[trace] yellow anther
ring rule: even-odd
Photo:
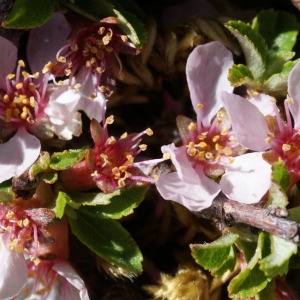
[[[275,104],[276,104],[277,100],[273,97],[270,97],[270,101]]]
[[[96,95],[94,94],[90,94],[89,97],[90,100],[94,100],[96,97]]]
[[[98,52],[98,48],[94,46],[95,47],[91,47],[90,50],[92,53],[96,54]]]
[[[18,253],[22,253],[24,249],[23,248],[21,245],[16,245],[15,247],[15,251]]]
[[[112,115],[107,118],[106,119],[106,123],[109,124],[113,124],[114,120],[114,116]]]
[[[39,72],[37,72],[32,75],[35,79],[37,79],[39,78]]]
[[[223,135],[223,136],[228,134],[229,129],[228,131],[228,129],[225,129],[221,131],[221,135]]]
[[[192,122],[191,122],[188,127],[188,129],[192,131],[196,129],[196,124]]]
[[[224,148],[219,144],[217,142],[215,145],[215,149],[218,151]]]
[[[271,137],[267,137],[265,140],[266,143],[269,144],[272,142],[272,138]]]
[[[15,76],[15,74],[8,74],[7,77],[9,80],[13,79]]]
[[[221,119],[222,118],[224,118],[224,112],[222,111],[218,111],[217,113],[217,117]]]
[[[105,27],[100,27],[98,31],[99,34],[102,35],[103,35],[105,31]]]
[[[67,64],[68,68],[70,68],[70,70],[73,66],[72,61],[68,61]]]
[[[13,115],[17,117],[19,115],[20,111],[18,108],[14,108],[13,111]]]
[[[107,35],[105,35],[102,39],[103,45],[108,45],[111,39],[111,37]]]
[[[22,220],[18,220],[17,223],[18,226],[22,228],[23,226]]]
[[[282,146],[282,150],[285,152],[290,150],[291,148],[292,147],[288,144],[283,144]]]
[[[30,98],[30,106],[34,108],[36,106],[36,102],[34,97],[32,95]]]
[[[224,146],[223,153],[227,156],[232,155],[232,149],[227,146],[225,148]]]
[[[64,56],[60,56],[58,59],[58,61],[62,63],[66,63],[66,58]]]
[[[28,98],[22,98],[20,97],[22,104],[26,105],[30,105],[28,104],[30,103]],[[24,109],[23,110],[24,112]]]
[[[104,49],[108,52],[112,52],[113,50],[113,48],[111,47],[107,47]]]
[[[7,108],[4,113],[4,121],[6,122],[10,122],[11,120],[12,109],[8,108]]]
[[[126,35],[122,35],[120,36],[123,42],[127,42],[128,41],[128,37]]]
[[[86,63],[86,67],[91,67],[92,66],[91,61],[87,60]]]
[[[200,152],[195,148],[191,148],[189,152],[189,155],[193,157],[198,153],[196,152]]]
[[[6,103],[8,103],[10,100],[9,96],[6,94],[5,94],[3,98],[3,102]]]
[[[230,164],[234,162],[234,158],[230,156],[230,157],[227,158],[228,163]]]
[[[68,76],[73,72],[68,68],[64,70],[64,74],[67,76]]]
[[[34,91],[36,88],[36,87],[33,83],[29,83],[29,87],[30,91]]]
[[[106,159],[108,158],[108,155],[104,153],[101,153],[100,156],[101,158]]]
[[[219,154],[215,159],[216,161],[220,161],[221,157]]]
[[[100,92],[104,93],[106,91],[106,87],[104,86],[100,86],[99,88]]]
[[[91,65],[95,64],[97,60],[96,59],[95,57],[91,57],[90,61]]]
[[[20,116],[21,119],[25,120],[27,118],[28,112],[27,111],[23,111]]]
[[[25,64],[23,60],[19,60],[18,63],[19,66],[21,67],[25,67]]]
[[[125,186],[126,184],[125,185],[125,180],[121,178],[121,179],[118,180],[118,186],[121,188]]]
[[[28,226],[30,222],[29,222],[28,218],[27,218],[23,220],[23,226],[26,227]]]
[[[216,123],[217,126],[220,126],[222,122],[222,120],[218,119]]]
[[[205,154],[205,158],[209,160],[209,159],[213,159],[214,158],[212,153],[210,152],[206,152]]]
[[[80,87],[81,89],[81,85],[82,84],[78,83],[74,85],[74,89],[77,91],[79,91]]]
[[[164,159],[170,159],[171,158],[171,154],[169,153],[164,153],[163,156]]]
[[[190,143],[185,147],[191,148],[194,148],[195,146],[194,142],[190,141],[192,142],[188,142]]]
[[[147,149],[147,145],[146,144],[143,144],[139,145],[139,148],[143,151],[145,151]]]
[[[207,145],[207,143],[206,143],[202,141],[202,142],[199,143],[199,147],[201,148],[205,148]]]
[[[229,137],[229,140],[233,142],[236,142],[237,141],[235,137],[235,135],[234,137],[233,135]]]
[[[103,50],[99,50],[97,54],[96,53],[96,57],[100,60],[104,57],[105,54]]]
[[[8,211],[5,217],[8,219],[10,219],[14,218],[15,215],[13,211],[9,211],[9,213]]]
[[[40,264],[41,262],[41,260],[37,258],[36,257],[33,261],[33,262],[36,266]],[[51,289],[49,286],[48,289]]]
[[[104,69],[100,67],[97,67],[96,70],[98,73],[103,73],[104,71]]]
[[[118,174],[119,172],[119,168],[118,167],[114,167],[113,169],[112,167],[112,173],[114,174]]]
[[[148,128],[145,130],[145,132],[148,136],[152,136],[153,134],[153,133],[152,129]]]
[[[78,45],[76,44],[72,44],[74,45],[71,45],[70,49],[73,51],[77,51],[78,49]]]
[[[20,82],[16,84],[16,89],[22,89],[23,88],[23,84],[24,83]]]
[[[128,135],[128,134],[129,133],[125,132],[119,137],[122,139],[126,138]]]
[[[119,169],[122,173],[123,172],[127,171],[127,168],[129,167],[125,166],[120,166]]]
[[[43,68],[42,71],[43,74],[48,73],[51,69],[53,65],[50,60]]]
[[[161,178],[159,176],[155,174],[154,176],[153,174],[153,178],[155,182],[159,180],[157,179]]]
[[[216,143],[220,138],[220,137],[221,136],[217,135],[213,137],[212,140],[212,141]]]
[[[198,153],[198,159],[199,161],[203,161],[204,159],[205,151],[202,151]]]
[[[196,107],[199,109],[201,109],[205,106],[201,103],[200,103],[196,105],[198,106]]]
[[[112,145],[116,143],[116,139],[112,136],[109,138],[108,139],[108,144],[111,145]]]
[[[4,229],[8,232],[12,232],[12,227],[10,226],[8,226]]]
[[[25,71],[23,71],[22,74],[23,77],[25,78],[29,77],[29,73]]]
[[[57,85],[60,86],[64,86],[66,84],[64,82],[60,80],[60,81],[57,82]]]
[[[287,102],[291,104],[294,104],[294,99],[290,97],[286,99]]]

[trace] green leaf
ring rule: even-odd
[[[42,26],[43,24],[51,18],[55,6],[56,0],[16,0],[11,11],[6,19],[2,25],[7,28],[11,28],[24,29],[38,27]]]
[[[266,276],[270,277],[274,277],[278,275],[282,276],[282,275],[287,273],[289,265],[289,260],[292,255],[297,253],[297,245],[292,242],[286,240],[275,236],[270,234],[271,246],[271,254],[263,259],[259,262],[260,266],[260,269],[264,272]]]
[[[287,84],[289,73],[278,73],[280,74],[275,74],[273,75],[263,84],[262,89],[263,89],[265,93],[270,93],[281,92],[284,94],[286,94],[287,88]]]
[[[50,165],[50,156],[48,152],[42,151],[38,159],[30,168],[29,173],[30,171],[30,176],[34,177],[40,173],[42,173],[48,170]]]
[[[237,242],[240,246],[247,262],[249,262],[253,256],[255,252],[257,244],[256,243],[241,239],[240,237]]]
[[[84,0],[59,0],[62,4],[90,19],[96,21],[102,18],[111,16],[119,18],[121,22],[118,26],[130,39],[135,46],[139,49],[147,40],[147,32],[145,28],[143,23],[137,16],[142,16],[141,12],[136,5],[132,6],[133,10],[129,9],[130,4],[127,4],[123,0],[121,5],[119,1],[92,0],[88,1]]]
[[[75,220],[69,218],[69,222],[71,227],[72,232],[76,235],[78,239],[95,253],[104,259],[113,264],[135,273],[141,273],[142,269],[141,260],[142,262],[142,255],[138,247],[129,234],[120,224],[119,222],[114,220],[88,216],[77,211],[77,219]]]
[[[269,56],[271,57],[282,51],[291,51],[294,46],[296,42],[296,38],[298,33],[299,26],[295,16],[286,12],[277,13],[272,9],[260,12],[253,22],[253,28],[261,34],[265,40],[269,49]]]
[[[255,300],[274,300],[275,298],[275,290],[276,286],[275,283],[275,279],[272,279],[267,285],[260,293],[255,296]]]
[[[121,191],[119,189],[114,192],[109,194],[99,193],[94,193],[74,192],[67,192],[68,195],[72,200],[73,201],[77,203],[81,203],[83,205],[93,206],[102,205],[107,205],[111,202],[111,198],[116,197],[114,196],[120,195]]]
[[[243,298],[243,299],[255,296],[263,290],[271,280],[272,278],[267,277],[264,272],[259,269],[259,260],[266,256],[270,254],[270,245],[269,234],[262,232],[259,236],[257,247],[254,255],[248,264],[246,268],[242,271],[234,278],[233,278],[228,287],[229,294],[230,298]]]
[[[300,251],[298,250],[296,254],[292,255],[289,261],[289,268],[299,269],[300,267]]]
[[[291,179],[290,173],[289,172],[285,165],[282,161],[278,161],[280,162],[275,162],[272,166],[272,176],[275,182],[277,182],[280,187],[282,188],[284,192],[286,192],[291,183],[290,179]]]
[[[54,209],[55,215],[56,217],[61,219],[63,216],[65,212],[67,205],[71,207],[72,208],[78,209],[79,205],[73,202],[69,196],[65,193],[60,191],[56,200],[56,205]]]
[[[145,194],[149,187],[132,187],[127,189],[122,189],[120,195],[113,196],[110,200],[110,204],[106,205],[99,205],[96,207],[89,207],[85,206],[80,208],[80,211],[88,215],[96,217],[118,219],[129,214],[133,213],[133,209],[137,207],[145,197]]]
[[[289,216],[285,219],[292,221],[296,221],[294,222],[300,223],[300,206],[297,207],[293,208],[292,208],[288,210],[289,212]]]
[[[237,87],[243,85],[251,85],[255,84],[254,80],[253,75],[249,69],[244,65],[241,64],[237,65],[234,64],[229,70],[228,75],[228,79],[233,86]]]
[[[0,184],[0,202],[4,202],[9,203],[13,200],[14,196],[14,193],[12,191],[12,180],[10,179],[5,181]]]
[[[300,59],[296,59],[298,60],[290,61],[286,62],[283,66],[282,71],[282,73],[290,73],[294,66],[298,63]]]
[[[83,148],[84,149],[74,150],[66,150],[62,152],[55,153],[51,156],[50,167],[51,169],[58,170],[63,170],[71,167],[75,165],[85,158],[85,155],[87,151],[87,149]]]
[[[253,75],[256,80],[260,80],[262,76],[265,71],[266,58],[267,50],[267,46],[264,40],[260,34],[256,30],[252,29],[250,24],[246,24],[241,21],[230,21],[225,24],[226,28],[231,31],[231,32],[238,40],[241,46],[244,53],[247,64],[247,66]]]
[[[58,178],[58,174],[56,173],[44,173],[42,176],[43,181],[47,183],[48,184],[54,184]]]
[[[209,244],[201,244],[189,245],[192,251],[192,255],[197,263],[202,266],[207,270],[214,271],[216,276],[220,276],[229,269],[232,271],[235,265],[235,253],[233,247],[234,242],[238,239],[238,235],[229,232],[217,240]]]

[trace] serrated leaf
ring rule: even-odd
[[[272,9],[260,12],[253,22],[253,28],[261,34],[265,40],[268,46],[269,50],[268,52],[270,57],[274,56],[277,53],[283,51],[290,51],[295,45],[299,27],[298,23],[294,15],[284,12],[277,13]]]
[[[298,60],[290,61],[289,61],[284,64],[281,72],[284,73],[290,73],[290,72],[293,68],[299,61],[300,59],[296,59]]]
[[[257,243],[252,242],[245,240],[244,240],[240,238],[237,242],[240,246],[243,253],[247,262],[249,262],[253,256],[255,252],[257,244]]]
[[[241,21],[230,21],[225,24],[226,28],[230,30],[233,35],[237,38],[241,46],[244,53],[248,68],[249,68],[253,75],[256,80],[260,80],[262,76],[265,71],[266,58],[267,50],[267,46],[264,40],[260,34],[256,30],[252,29],[250,24],[246,24]]]
[[[30,175],[30,176],[34,177],[40,173],[42,173],[49,169],[50,163],[50,156],[48,152],[42,151],[37,161],[31,166],[29,171]]]
[[[198,264],[204,267],[204,269],[212,271],[212,270],[216,271],[219,269],[220,272],[216,272],[219,274],[226,271],[221,267],[228,264],[229,270],[233,270],[235,263],[236,262],[232,260],[235,255],[232,251],[233,246],[234,242],[238,239],[238,235],[229,232],[217,240],[209,244],[199,244],[189,245],[192,251],[192,255]]]
[[[272,279],[267,285],[259,294],[255,296],[255,300],[274,300],[275,298],[275,290],[276,286],[275,283],[275,279]]]
[[[141,202],[144,199],[146,191],[148,190],[148,187],[132,187],[127,189],[121,190],[121,194],[110,198],[110,204],[106,205],[103,205],[95,207],[89,207],[85,206],[80,208],[80,211],[90,216],[106,218],[118,219],[124,216],[126,216],[132,213],[134,208],[136,208]]]
[[[56,0],[16,0],[11,11],[6,19],[2,24],[3,27],[9,28],[24,29],[38,27],[42,26],[46,22],[51,18],[55,6]]]
[[[142,269],[141,260],[142,262],[142,255],[138,247],[130,235],[120,224],[120,223],[114,220],[88,216],[77,211],[77,220],[69,219],[72,232],[76,235],[78,239],[95,253],[104,259],[113,264],[135,273],[141,273]]]
[[[237,65],[234,64],[229,70],[228,73],[228,79],[233,86],[237,87],[243,85],[255,85],[253,74],[251,72],[246,66],[241,64]]]
[[[228,270],[233,271],[236,263],[236,252],[234,247],[230,247],[230,251],[228,256],[226,260],[224,262],[220,267],[212,271],[212,275],[216,277],[221,277],[224,273],[228,271]]]
[[[276,182],[272,181],[271,184],[269,191],[268,201],[268,205],[270,205],[278,207],[285,207],[288,203],[288,199],[286,194],[282,189]]]
[[[80,149],[78,150],[66,150],[62,152],[55,153],[51,156],[50,167],[51,169],[56,170],[63,170],[71,167],[75,165],[85,158],[85,155],[87,151],[87,149]]]
[[[67,205],[71,207],[72,208],[78,209],[79,205],[73,202],[69,196],[65,193],[60,191],[58,194],[56,201],[56,205],[54,209],[55,215],[56,217],[61,219],[64,215]]]
[[[74,192],[67,192],[68,195],[72,200],[73,201],[77,203],[81,203],[83,205],[91,206],[104,205],[108,205],[113,197],[114,197],[121,194],[121,192],[119,189],[114,192],[109,194],[99,193],[94,193]]]
[[[270,234],[271,246],[271,254],[263,259],[259,262],[260,266],[260,269],[264,272],[266,276],[270,277],[274,277],[278,275],[282,276],[288,272],[289,260],[292,255],[297,253],[297,245],[292,242],[286,240],[275,236]]]
[[[58,174],[56,173],[44,173],[42,176],[42,180],[48,184],[54,184],[58,178]]]
[[[244,299],[255,296],[265,288],[272,278],[267,277],[264,272],[259,269],[259,260],[266,256],[270,254],[270,245],[269,234],[262,232],[259,236],[257,247],[254,255],[248,264],[246,268],[242,271],[237,276],[233,278],[228,287],[229,296],[232,298],[240,298]]]
[[[287,84],[289,73],[278,73],[280,74],[275,74],[273,75],[263,84],[262,89],[263,89],[265,93],[270,93],[281,92],[286,95],[287,91]]]
[[[77,0],[73,1],[67,0],[60,0],[60,2],[78,13],[83,15],[88,18],[95,21],[105,17],[113,16],[118,18],[121,22],[118,26],[130,39],[135,46],[139,49],[147,40],[147,32],[142,21],[133,13],[138,13],[139,16],[141,11],[134,6],[134,11],[125,8],[129,5],[124,5],[123,1],[121,5],[118,1],[93,0],[89,0],[87,3],[86,0]]]

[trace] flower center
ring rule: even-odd
[[[4,120],[5,122],[9,122],[25,124],[29,123],[30,124],[34,123],[39,113],[43,112],[44,105],[43,104],[43,99],[45,94],[45,90],[41,91],[42,85],[38,87],[33,83],[33,79],[37,79],[39,77],[39,73],[30,76],[27,72],[23,71],[21,76],[21,67],[24,67],[25,65],[23,61],[19,61],[18,63],[17,74],[8,74],[6,81],[6,93],[0,94],[0,118]]]

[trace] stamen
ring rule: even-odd
[[[100,92],[104,93],[106,91],[106,87],[104,86],[100,86],[99,88]]]
[[[286,99],[287,102],[291,104],[294,104],[294,99],[290,97]]]
[[[199,145],[200,148],[204,148],[208,145],[204,142],[200,142]]]
[[[123,42],[127,42],[128,41],[128,37],[126,35],[122,35],[120,36]]]
[[[128,135],[127,131],[126,133],[125,131],[121,136],[120,138],[123,139],[127,137]]]
[[[25,64],[23,60],[19,60],[18,63],[19,66],[21,67],[25,67]]]
[[[217,142],[220,138],[220,137],[221,136],[218,135],[214,136],[212,140],[213,142]]]
[[[148,136],[152,136],[153,135],[153,131],[149,128],[148,127],[145,131],[145,132]]]
[[[287,144],[283,144],[282,146],[282,150],[285,152],[290,150],[291,148],[291,146]]]
[[[164,160],[165,158],[166,160],[171,158],[171,154],[169,153],[164,153],[163,156]]]
[[[108,144],[111,145],[115,144],[116,142],[116,140],[113,136],[108,139]]]
[[[203,104],[199,103],[198,105],[197,103],[197,108],[200,109],[201,109],[205,106]]]
[[[20,82],[16,84],[16,89],[22,89],[23,88],[23,84],[24,83]]]
[[[227,146],[225,148],[224,146],[223,153],[227,156],[228,156],[232,154],[232,149]]]
[[[15,74],[8,74],[7,77],[9,80],[13,79],[15,76]]]
[[[206,152],[205,154],[205,158],[209,160],[209,159],[213,159],[213,154],[210,152]]]
[[[74,85],[74,89],[78,92],[81,87],[81,85],[82,84],[78,83]]]
[[[64,56],[60,56],[58,59],[58,61],[62,63],[66,63],[67,60],[66,59]]]
[[[222,149],[223,148],[220,144],[216,143],[215,145],[215,149],[218,151]]]
[[[143,144],[139,145],[139,148],[143,151],[145,151],[147,149],[147,145],[146,144]]]
[[[109,124],[113,124],[114,120],[114,116],[112,115],[110,116],[106,119],[106,123]]]
[[[100,27],[98,31],[99,34],[102,35],[103,35],[105,31],[105,27]]]
[[[71,45],[70,49],[73,51],[77,51],[78,49],[78,45],[76,44],[72,44],[74,45]]]
[[[23,70],[22,75],[24,78],[28,78],[29,77],[29,73],[25,71],[24,72]]]

